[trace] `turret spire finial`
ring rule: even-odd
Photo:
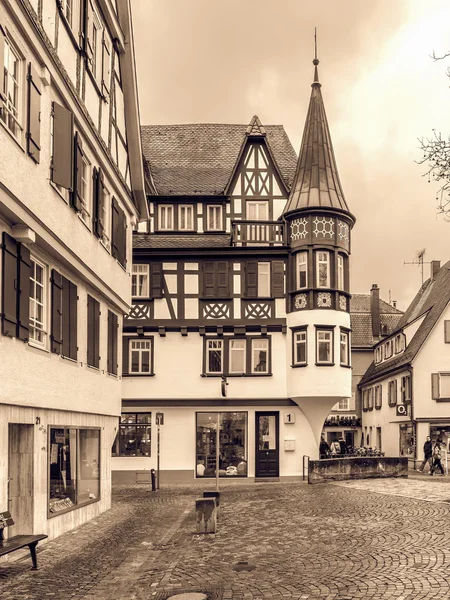
[[[315,64],[314,76],[314,80],[313,85],[319,83],[318,73],[318,69],[317,66],[319,63],[319,61],[317,57],[317,36],[316,27],[315,30],[314,36],[315,46],[315,57],[313,61],[314,66]]]

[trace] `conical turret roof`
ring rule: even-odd
[[[313,62],[315,66],[314,80],[311,95],[296,171],[288,200],[285,207],[283,214],[302,209],[316,207],[337,209],[349,212],[340,181],[333,149],[321,91],[321,84],[319,83],[317,66],[319,62],[316,57]]]

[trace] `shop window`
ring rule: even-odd
[[[301,366],[307,364],[307,332],[306,328],[301,330],[293,330],[293,365]]]
[[[296,256],[296,263],[297,285],[297,289],[303,289],[308,287],[308,252],[299,252]]]
[[[49,432],[48,454],[49,460],[49,491],[48,506],[49,516],[72,510],[82,505],[100,500],[100,429],[90,429],[57,427],[50,427]]]
[[[149,264],[132,264],[132,298],[149,298]]]
[[[316,328],[316,365],[330,365],[334,364],[334,355],[333,350],[334,336],[334,332],[332,329],[328,329]]]
[[[397,405],[397,380],[392,380],[388,382],[388,405],[392,407]]]
[[[380,385],[376,385],[375,388],[375,409],[379,410],[382,406],[382,386]]]
[[[196,417],[196,477],[216,477],[216,451],[217,437],[219,444],[219,476],[225,476],[243,477],[247,476],[247,412],[197,412]],[[219,430],[217,436],[217,426]]]
[[[151,413],[122,413],[120,419],[119,430],[113,445],[112,452],[112,456],[118,457],[131,456],[151,456]]]
[[[441,373],[434,373],[431,375],[432,381],[432,398],[435,400],[450,400],[450,372],[443,372]]]
[[[400,455],[413,456],[415,455],[415,437],[414,428],[413,424],[401,424],[399,432],[399,445]]]
[[[220,205],[208,205],[206,208],[207,216],[207,220],[206,231],[220,231],[224,229],[223,224],[223,207]]]
[[[330,288],[330,253],[327,251],[318,251],[316,254],[316,286],[319,288]]]
[[[270,336],[266,337],[232,338],[229,337],[219,338],[206,338],[204,349],[204,368],[203,372],[207,375],[251,375],[256,376],[269,375],[271,370],[271,353]]]
[[[350,366],[350,351],[349,336],[349,332],[341,329],[340,334],[340,364],[343,366]]]

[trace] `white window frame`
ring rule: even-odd
[[[334,330],[330,329],[320,328],[316,330],[316,364],[321,365],[330,365],[334,364],[334,351],[333,347],[334,341]],[[320,346],[325,343],[329,348],[330,360],[324,360],[320,359]]]
[[[251,370],[251,374],[269,373],[269,338],[251,338],[251,349],[252,357]],[[256,370],[258,363],[255,356],[257,352],[262,352],[260,351],[265,351],[266,355],[266,370]]]
[[[174,231],[174,205],[170,204],[162,204],[158,206],[158,230],[163,231]]]
[[[297,289],[306,289],[308,286],[308,252],[303,251],[296,254],[296,277]],[[305,285],[301,285],[301,273],[305,273]]]
[[[319,288],[330,288],[330,252],[325,250],[318,250],[316,256],[316,265],[317,273],[316,280],[317,278],[316,287]],[[325,284],[321,284],[320,279],[321,278],[320,273],[320,266],[325,264],[326,268],[326,279]]]
[[[41,348],[47,348],[47,322],[48,300],[47,280],[48,282],[47,266],[41,261],[33,256],[31,256],[30,290],[29,305],[29,344]],[[38,285],[42,288],[42,302],[38,302],[36,298],[32,296],[32,291],[31,287]],[[38,304],[42,305],[42,322],[38,321],[32,317],[32,313],[36,314],[36,311],[31,308]],[[35,280],[36,266],[39,266],[42,270],[42,281]],[[39,331],[42,335],[42,339],[40,340],[33,336],[33,330]]]
[[[245,374],[246,370],[246,339],[230,339],[229,342],[229,370],[228,368],[230,374]],[[233,369],[233,356],[237,356],[236,355],[241,357],[242,363],[242,369]]]
[[[382,362],[383,358],[382,347],[380,346],[375,349],[375,363],[377,364],[381,362]]]
[[[207,205],[207,220],[206,227],[207,231],[223,231],[223,209],[222,205]],[[211,221],[214,224],[211,227]],[[217,227],[215,225],[217,221]],[[218,216],[218,219],[215,218]]]
[[[224,340],[222,339],[212,338],[214,339],[206,339],[206,357],[205,372],[208,374],[222,374],[224,371]],[[220,354],[220,371],[209,371],[209,354],[212,352]]]
[[[401,353],[405,350],[405,341],[404,334],[397,334],[395,338],[395,352],[396,354]]]
[[[384,357],[386,360],[389,359],[393,356],[394,356],[394,349],[393,340],[391,339],[384,344]],[[388,349],[390,349],[390,354],[388,350]]]
[[[439,377],[439,398],[450,398],[450,391],[449,391],[445,393],[443,391],[442,380],[445,379],[449,381],[448,385],[447,383],[446,385],[450,387],[450,372],[440,372],[438,373]]]
[[[337,289],[340,290],[345,290],[345,279],[344,264],[345,266],[344,258],[342,254],[338,254],[337,261]]]
[[[350,398],[344,398],[339,400],[339,402],[335,405],[334,409],[340,411],[346,411],[350,410]]]
[[[7,72],[6,82],[7,82],[4,94],[5,99],[3,103],[3,107],[1,112],[0,121],[14,138],[21,144],[23,127],[21,121],[22,121],[23,93],[24,93],[23,84],[24,60],[16,47],[8,36],[4,37],[4,65],[0,65],[1,71],[0,76],[4,82],[4,68]],[[16,61],[17,67],[17,72],[15,76],[9,72],[9,66],[5,65],[11,52]],[[10,101],[10,97],[8,84],[11,84],[11,79],[14,91],[17,93],[16,105]]]
[[[306,329],[302,330],[293,332],[294,338],[294,365],[307,365],[307,333]],[[304,350],[305,358],[303,361],[298,359],[298,346],[304,346]]]
[[[183,231],[193,231],[197,228],[194,227],[194,206],[191,204],[180,204],[178,207],[178,230]],[[185,216],[185,225],[186,226],[182,227],[182,214],[184,210]],[[190,216],[191,225],[189,228],[188,224],[189,218],[189,214]]]
[[[269,221],[269,204],[267,200],[255,201],[257,200],[246,200],[246,217],[248,220],[265,221]],[[250,213],[251,207],[255,209],[256,216],[253,218],[250,217]],[[262,208],[264,208],[267,216],[264,218],[261,217],[260,214]]]
[[[258,297],[271,297],[271,266],[270,262],[258,262]]]
[[[138,340],[132,339],[129,340],[129,374],[151,374],[152,370],[152,340],[147,338],[147,339]],[[144,352],[148,352],[149,356],[148,365],[148,371],[144,371],[142,368],[142,356]],[[138,352],[138,371],[133,370],[132,354]]]
[[[348,331],[344,331],[340,330],[340,364],[343,366],[350,366],[350,336]],[[345,357],[343,361],[343,351],[345,352]]]
[[[150,272],[150,268],[149,264],[142,264],[132,263],[132,293],[133,291],[134,285],[137,292],[142,284],[143,290],[141,294],[132,294],[132,298],[149,298],[149,288]]]

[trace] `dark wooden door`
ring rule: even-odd
[[[256,466],[256,477],[279,477],[279,412],[256,412],[255,436],[256,440],[255,460]]]

